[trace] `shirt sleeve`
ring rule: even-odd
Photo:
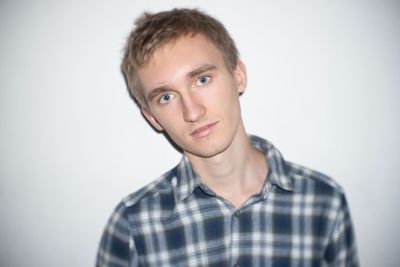
[[[126,206],[121,202],[116,208],[108,222],[101,239],[96,262],[96,267],[133,267],[137,266],[136,259],[136,253],[134,246],[127,216],[126,215]]]
[[[349,210],[346,199],[344,194],[341,194],[339,209],[333,225],[333,227],[328,244],[325,251],[324,257],[329,266],[352,266],[356,267],[359,266],[359,262],[355,237],[354,230]]]

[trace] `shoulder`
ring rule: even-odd
[[[299,192],[308,193],[313,193],[314,195],[329,196],[344,196],[344,191],[342,186],[329,176],[320,172],[298,164],[286,161],[285,164],[287,175],[293,180],[295,191]]]
[[[287,175],[293,180],[293,188],[292,201],[301,207],[307,207],[307,214],[312,215],[319,222],[324,221],[328,229],[332,229],[338,223],[342,223],[346,221],[347,224],[351,225],[351,221],[344,218],[349,217],[349,209],[344,190],[341,185],[330,177],[320,172],[314,170],[291,162],[287,162],[286,167]]]
[[[119,204],[117,209],[124,210],[131,210],[144,205],[145,206],[153,205],[157,203],[164,202],[164,204],[169,204],[165,202],[174,202],[174,191],[173,178],[176,177],[176,171],[177,167],[175,167],[168,171],[155,180],[149,184],[130,194],[123,198]]]

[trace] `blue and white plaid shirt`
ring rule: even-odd
[[[268,157],[269,171],[266,182],[260,193],[251,197],[238,209],[214,193],[201,182],[185,156],[177,166],[149,185],[125,198],[117,207],[111,217],[103,235],[97,257],[97,266],[172,266],[176,267],[203,266],[223,267],[228,266],[358,266],[357,248],[348,206],[342,188],[327,176],[284,160],[278,150],[269,142],[253,135],[250,142]]]

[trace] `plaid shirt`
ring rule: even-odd
[[[149,185],[125,198],[115,209],[104,232],[98,253],[97,266],[213,266],[217,267],[234,266],[359,266],[353,228],[347,203],[342,188],[327,176],[284,160],[279,152],[271,143],[258,137],[252,136],[251,143],[268,157],[269,171],[265,184],[259,194],[252,196],[238,209],[211,191],[196,174],[185,156],[177,166]]]

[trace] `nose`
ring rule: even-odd
[[[187,95],[182,101],[183,109],[183,117],[186,122],[195,122],[202,118],[206,112],[206,108],[205,107],[195,96],[191,95]]]

